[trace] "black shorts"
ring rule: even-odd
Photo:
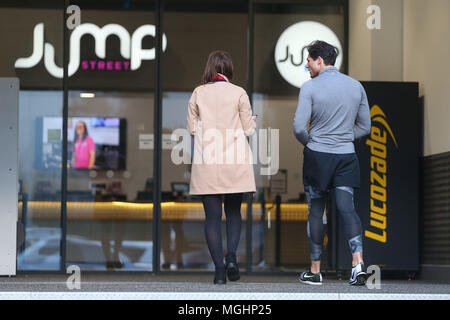
[[[356,188],[360,188],[360,171],[358,158],[356,153],[340,154],[327,153],[314,151],[306,147],[304,149],[303,176],[303,182],[305,186],[309,185],[318,190],[324,191],[335,187],[344,186]]]

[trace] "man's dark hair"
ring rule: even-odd
[[[324,60],[325,65],[332,65],[334,66],[338,53],[338,49],[324,41],[316,40],[307,46],[307,49],[311,58],[316,61],[319,56]]]

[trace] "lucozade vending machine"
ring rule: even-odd
[[[375,265],[383,271],[405,271],[412,275],[419,271],[419,225],[421,190],[420,185],[420,158],[423,153],[423,117],[419,97],[418,82],[375,82],[362,82],[367,94],[371,118],[371,134],[355,142],[355,148],[359,158],[361,178],[361,188],[355,191],[355,208],[361,219],[363,230],[364,261],[366,266]],[[343,222],[332,205],[333,214],[331,218],[333,226],[332,244],[334,248],[333,264],[336,270],[351,270],[351,255],[342,227]]]
[[[0,171],[0,276],[11,276],[16,274],[17,232],[18,206],[18,108],[19,78],[0,78],[0,144],[1,148],[0,157],[0,162],[1,166]]]

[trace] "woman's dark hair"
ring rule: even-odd
[[[86,123],[83,121],[78,121],[77,124],[80,123],[82,123],[84,127],[84,131],[82,139],[82,141],[84,141],[88,135],[88,132]],[[74,140],[73,142],[75,146],[75,142],[76,143],[78,139],[78,135],[76,129],[76,125],[75,127]]]
[[[202,78],[202,83],[205,84],[211,81],[211,78],[215,76],[219,73],[225,75],[231,82],[233,75],[233,65],[232,60],[230,54],[224,51],[219,50],[211,52],[208,58]]]
[[[309,55],[313,60],[317,60],[317,59],[320,55],[324,61],[325,65],[332,65],[334,66],[338,53],[338,49],[324,41],[316,40],[307,46],[307,49],[309,53]]]

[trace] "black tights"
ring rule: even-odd
[[[211,256],[216,268],[225,268],[222,244],[222,234],[221,230],[222,214],[222,194],[213,194],[211,195],[203,195],[202,200],[206,216],[205,223],[205,233],[206,239]],[[240,211],[243,195],[242,193],[232,193],[230,194],[224,194],[224,208],[226,216],[227,251],[230,254],[236,254],[237,249],[240,237],[242,220]]]

